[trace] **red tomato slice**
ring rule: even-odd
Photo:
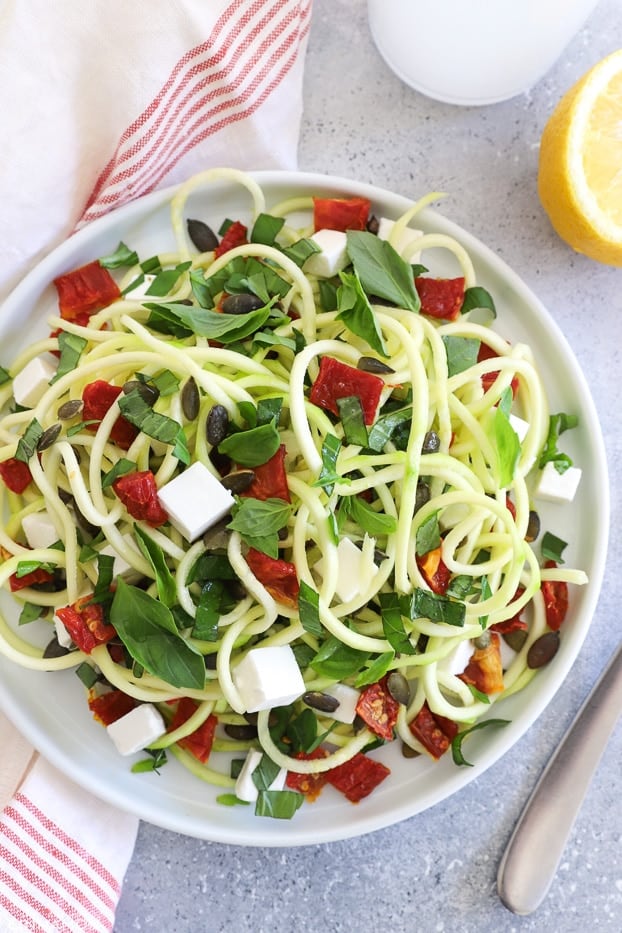
[[[380,377],[348,365],[330,357],[322,357],[320,364],[319,374],[312,387],[309,398],[312,403],[339,416],[338,399],[356,395],[360,399],[365,425],[371,425],[375,418],[384,382]]]
[[[109,641],[117,635],[114,627],[105,621],[103,608],[101,604],[88,602],[92,594],[80,599],[71,605],[57,609],[56,614],[65,627],[75,645],[86,654],[90,654],[94,648]]]
[[[138,520],[144,520],[153,527],[160,525],[168,520],[168,515],[159,502],[157,488],[154,475],[151,470],[132,472],[118,478],[113,484],[113,488],[116,494],[123,503],[130,515]]]
[[[444,563],[441,556],[442,550],[440,546],[422,555],[417,555],[416,560],[418,566],[424,578],[433,592],[441,595],[445,594],[448,588],[451,576],[451,572]]]
[[[458,725],[445,717],[433,714],[426,701],[420,711],[409,724],[410,731],[432,757],[437,760],[446,752],[458,731]]]
[[[492,359],[498,356],[492,348],[486,344],[482,342],[479,349],[478,354],[477,361],[481,362],[485,360]],[[495,381],[498,375],[498,371],[483,373],[481,380],[484,391],[488,391]],[[511,389],[513,398],[515,398],[519,388],[519,378],[515,376],[511,382]]]
[[[227,229],[222,238],[220,243],[213,252],[216,259],[230,250],[236,247],[247,243],[247,227],[239,221],[234,221]]]
[[[95,432],[99,423],[122,392],[122,388],[111,384],[103,380],[98,380],[85,386],[82,395],[84,405],[82,417],[85,422],[98,422],[86,426],[88,430]],[[126,451],[139,433],[138,429],[120,415],[115,421],[110,434],[111,440]]]
[[[93,691],[89,691],[88,705],[95,719],[105,726],[109,725],[128,713],[138,705],[138,701],[117,688],[103,693],[97,696]]]
[[[82,324],[86,323],[91,314],[107,306],[120,297],[120,290],[110,273],[100,265],[98,261],[94,261],[56,278],[54,282],[58,295],[60,312],[63,319]]]
[[[421,301],[421,314],[444,320],[454,320],[458,318],[464,300],[465,282],[463,277],[451,279],[439,279],[421,276],[415,278],[415,286]]]
[[[356,706],[356,712],[373,733],[390,742],[393,738],[393,730],[396,724],[399,710],[399,704],[391,695],[386,688],[386,677],[380,681],[369,685],[362,690]]]
[[[528,630],[528,624],[520,618],[520,614],[521,610],[513,616],[501,622],[496,623],[491,626],[489,630],[503,634],[518,630]],[[515,594],[517,599],[524,593],[524,587],[518,587]]]
[[[351,803],[357,803],[369,795],[390,773],[390,769],[380,762],[361,753],[357,753],[353,758],[343,764],[332,769],[326,773],[328,782],[343,794]]]
[[[544,601],[547,624],[552,631],[558,631],[566,617],[569,603],[568,594],[568,584],[564,581],[552,581],[546,580],[541,582],[541,589]],[[552,560],[547,560],[544,565],[545,568],[554,568],[558,566],[556,562]]]
[[[286,447],[282,444],[277,451],[266,463],[253,468],[255,478],[249,488],[241,493],[241,497],[249,497],[264,500],[271,498],[280,498],[290,503],[291,499],[288,487],[285,466]]]
[[[314,230],[329,229],[344,232],[349,229],[354,230],[365,230],[370,212],[371,202],[367,199],[362,197],[342,198],[317,198],[313,199],[314,209]]]
[[[10,458],[0,463],[0,476],[9,490],[17,494],[23,493],[33,479],[28,464],[15,458]]]
[[[296,608],[298,604],[299,584],[295,564],[279,559],[275,559],[251,547],[246,556],[246,560],[252,572],[277,602],[281,602],[291,607]]]
[[[28,573],[20,576],[15,573],[9,576],[9,585],[11,592],[16,592],[20,590],[34,585],[48,583],[53,580],[53,574],[42,568],[38,568]]]
[[[191,734],[179,740],[177,744],[188,751],[202,763],[206,763],[211,752],[215,731],[218,721],[216,715],[209,715],[203,723]],[[177,704],[173,719],[167,731],[172,732],[188,720],[198,708],[198,704],[190,698],[182,697]]]
[[[327,782],[327,772],[322,772],[315,774],[304,774],[293,771],[288,771],[286,779],[286,786],[290,789],[303,794],[310,801],[316,800]],[[312,753],[299,752],[294,755],[295,758],[301,760],[313,760],[326,757],[328,752],[321,748],[317,748]]]

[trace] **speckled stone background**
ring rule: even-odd
[[[561,94],[590,66],[622,44],[621,0],[603,0],[554,68],[531,92],[504,103],[482,108],[460,108],[431,101],[415,93],[394,77],[375,50],[367,29],[365,0],[316,0],[306,68],[305,111],[299,157],[300,169],[352,177],[412,196],[440,189],[453,195],[443,212],[494,248],[532,288],[559,322],[587,376],[601,420],[611,471],[612,533],[604,586],[594,624],[572,672],[544,714],[515,747],[484,775],[452,798],[403,823],[357,839],[296,849],[257,849],[211,844],[142,824],[117,915],[116,933],[219,933],[225,931],[267,933],[339,933],[378,931],[421,933],[572,933],[622,930],[622,728],[617,729],[605,753],[546,901],[529,917],[517,917],[506,910],[496,895],[496,871],[503,849],[532,786],[620,638],[622,611],[621,477],[622,443],[619,382],[622,369],[622,271],[600,266],[573,253],[554,235],[539,205],[535,187],[539,140],[544,123]]]

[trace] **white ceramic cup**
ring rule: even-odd
[[[484,105],[508,99],[529,89],[548,71],[597,5],[598,0],[368,0],[369,27],[376,46],[391,69],[408,85],[431,98],[459,105]]]

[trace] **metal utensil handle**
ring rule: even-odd
[[[622,644],[585,701],[537,783],[516,825],[500,864],[497,878],[499,895],[505,906],[517,914],[529,914],[537,908],[546,895],[553,879],[573,825],[607,742],[622,710]]]

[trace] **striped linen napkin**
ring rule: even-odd
[[[5,129],[0,174],[3,208],[0,214],[0,301],[36,262],[79,227],[125,203],[158,188],[176,183],[203,169],[223,165],[247,169],[295,169],[302,104],[302,79],[312,0],[183,0],[159,5],[140,0],[99,0],[62,9],[44,0],[20,4],[0,4],[0,108]],[[135,842],[138,820],[94,798],[46,762],[10,724],[11,708],[0,719],[0,932],[66,933],[111,931],[122,882]]]

